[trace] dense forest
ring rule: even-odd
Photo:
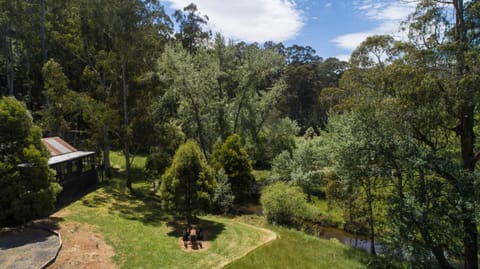
[[[122,151],[126,161],[126,185],[133,192],[132,181],[148,179],[160,194],[163,207],[191,214],[213,208],[227,214],[233,205],[248,200],[255,185],[251,170],[268,170],[267,185],[261,199],[267,219],[276,223],[295,226],[327,220],[311,201],[324,199],[343,210],[343,229],[370,236],[372,256],[376,254],[375,241],[381,239],[382,255],[412,264],[415,268],[453,268],[453,263],[461,261],[466,269],[478,268],[479,175],[477,162],[480,158],[480,148],[477,141],[480,91],[480,1],[444,1],[422,0],[404,24],[409,39],[400,41],[386,35],[369,37],[353,52],[348,63],[334,58],[322,59],[311,47],[270,42],[262,44],[228,41],[221,34],[208,31],[208,17],[199,13],[194,3],[169,15],[157,0],[62,0],[16,1],[0,0],[0,95],[14,97],[24,104],[8,115],[7,108],[12,99],[4,97],[0,106],[0,118],[2,122],[24,108],[30,111],[33,123],[41,127],[43,136],[60,136],[79,148],[95,149],[102,157],[97,160],[103,176],[110,176],[110,151]],[[1,126],[0,151],[5,157],[12,147],[12,140],[30,141],[26,132],[16,136],[9,133],[13,126]],[[133,178],[130,172],[131,161],[138,155],[148,156],[143,179]],[[194,195],[179,198],[179,193],[188,191],[177,186],[182,178],[200,178],[185,185],[188,190],[195,189]],[[7,175],[16,166],[8,166],[9,158],[0,159],[0,173]],[[292,202],[296,207],[278,209],[279,204]],[[282,195],[292,198],[275,202]]]

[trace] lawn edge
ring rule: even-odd
[[[229,260],[224,261],[214,268],[223,268],[229,264],[234,262],[244,257],[250,253],[263,246],[275,240],[279,237],[274,231],[264,228],[259,227],[239,221],[231,221],[257,230],[260,230],[269,234],[266,241],[256,246],[242,254]]]

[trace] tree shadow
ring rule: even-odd
[[[145,224],[152,225],[158,225],[164,222],[171,221],[173,217],[161,209],[161,202],[160,197],[155,194],[146,184],[142,184],[138,187],[135,187],[133,192],[128,190],[125,185],[124,173],[114,171],[112,179],[106,180],[100,183],[98,191],[82,199],[82,204],[91,208],[106,208],[110,214],[120,216],[126,219],[140,221]],[[141,179],[134,182],[140,182],[144,179]],[[135,172],[140,174],[140,170]]]
[[[36,220],[23,226],[16,227],[10,228],[4,228],[0,229],[0,250],[2,250],[20,247],[26,245],[38,243],[47,241],[51,240],[52,236],[58,237],[58,234],[54,231],[60,229],[58,224],[63,218],[50,217],[44,219]]]
[[[203,241],[212,241],[216,240],[219,235],[225,230],[225,225],[222,223],[215,222],[208,220],[202,219],[198,219],[198,221],[193,224],[197,229],[200,228],[203,234]],[[167,225],[173,229],[166,235],[177,238],[182,236],[184,230],[187,226],[186,219],[176,218],[173,220],[168,222]]]

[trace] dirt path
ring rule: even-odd
[[[63,246],[56,260],[48,269],[60,269],[64,268],[75,269],[94,269],[98,268],[107,269],[116,269],[117,265],[113,261],[115,253],[112,247],[106,243],[102,235],[94,232],[94,227],[76,222],[61,222],[59,225],[59,231],[62,237],[63,242]],[[60,217],[68,212],[59,211],[52,217]]]

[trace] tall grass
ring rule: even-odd
[[[272,268],[277,268],[327,269],[340,268],[350,269],[361,268],[367,268],[363,262],[369,259],[366,253],[344,245],[336,240],[326,240],[307,235],[301,232],[284,228],[273,226],[266,226],[270,229],[274,231],[278,234],[278,239],[269,243],[250,253],[243,258],[233,262],[225,267],[226,269],[259,268],[265,269]],[[256,225],[262,225],[257,223]]]

